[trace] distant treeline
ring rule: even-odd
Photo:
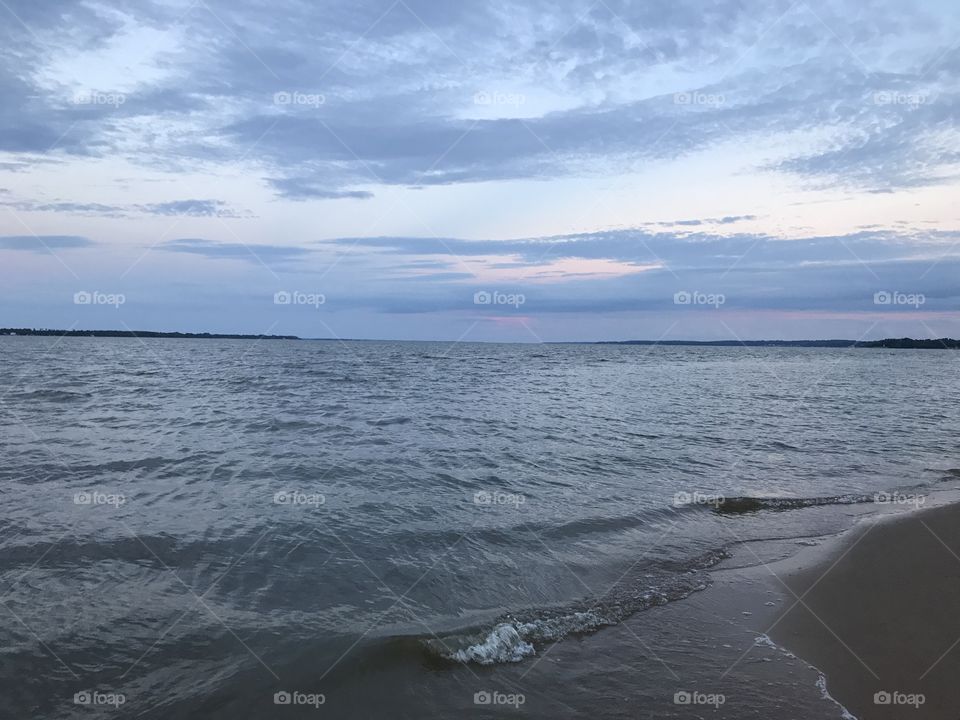
[[[886,339],[878,341],[862,342],[855,344],[859,347],[873,347],[890,348],[913,349],[960,349],[960,340],[948,338],[934,339],[923,339],[902,338],[898,339]]]
[[[597,344],[656,345],[679,346],[766,347],[876,348],[917,349],[960,349],[960,340],[948,338],[934,339],[891,338],[874,341],[832,340],[771,340],[749,341],[728,340],[712,341],[667,341],[635,340],[602,342]]]
[[[213,339],[255,339],[259,340],[270,339],[299,340],[298,336],[286,335],[260,335],[238,334],[195,333],[142,331],[96,330],[68,330],[46,329],[16,328],[0,328],[0,335],[34,336],[81,337],[153,338]]]

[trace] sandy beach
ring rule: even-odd
[[[779,643],[825,672],[828,692],[860,720],[903,718],[956,719],[960,710],[960,604],[960,503],[871,521],[857,528],[818,559],[782,576],[795,597],[769,634]]]

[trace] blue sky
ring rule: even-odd
[[[960,337],[960,6],[956,2],[655,0],[441,2],[437,0],[98,2],[2,0],[0,18],[0,326],[288,333],[311,337],[535,341],[543,340]]]

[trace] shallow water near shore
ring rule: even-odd
[[[275,341],[0,338],[2,432],[0,574],[8,620],[0,673],[7,708],[13,716],[86,717],[92,703],[148,718],[267,716],[421,717],[426,715],[664,717],[841,717],[841,709],[817,690],[817,672],[761,639],[762,620],[783,598],[745,570],[786,557],[877,512],[924,503],[927,496],[959,485],[956,392],[960,383],[952,354],[926,351]]]

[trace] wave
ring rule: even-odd
[[[44,401],[58,403],[64,403],[80,401],[93,397],[93,393],[61,390],[38,389],[12,395],[10,399],[25,401]]]
[[[875,502],[878,494],[874,494],[847,494],[843,495],[799,498],[783,497],[763,497],[745,496],[725,498],[719,498],[711,505],[718,514],[739,514],[767,510],[780,511],[829,505],[848,505]]]
[[[384,427],[394,425],[404,425],[413,421],[413,418],[405,416],[398,416],[394,417],[390,417],[373,420],[368,420],[366,424],[377,427]]]
[[[708,587],[713,580],[703,571],[732,556],[725,548],[710,551],[687,562],[680,573],[653,575],[647,573],[625,587],[620,583],[599,599],[583,600],[571,605],[501,616],[491,626],[420,641],[428,652],[439,658],[456,663],[473,663],[485,665],[519,662],[535,654],[540,646],[559,641],[570,635],[580,635],[594,632],[606,626],[616,625],[637,612],[685,598]]]

